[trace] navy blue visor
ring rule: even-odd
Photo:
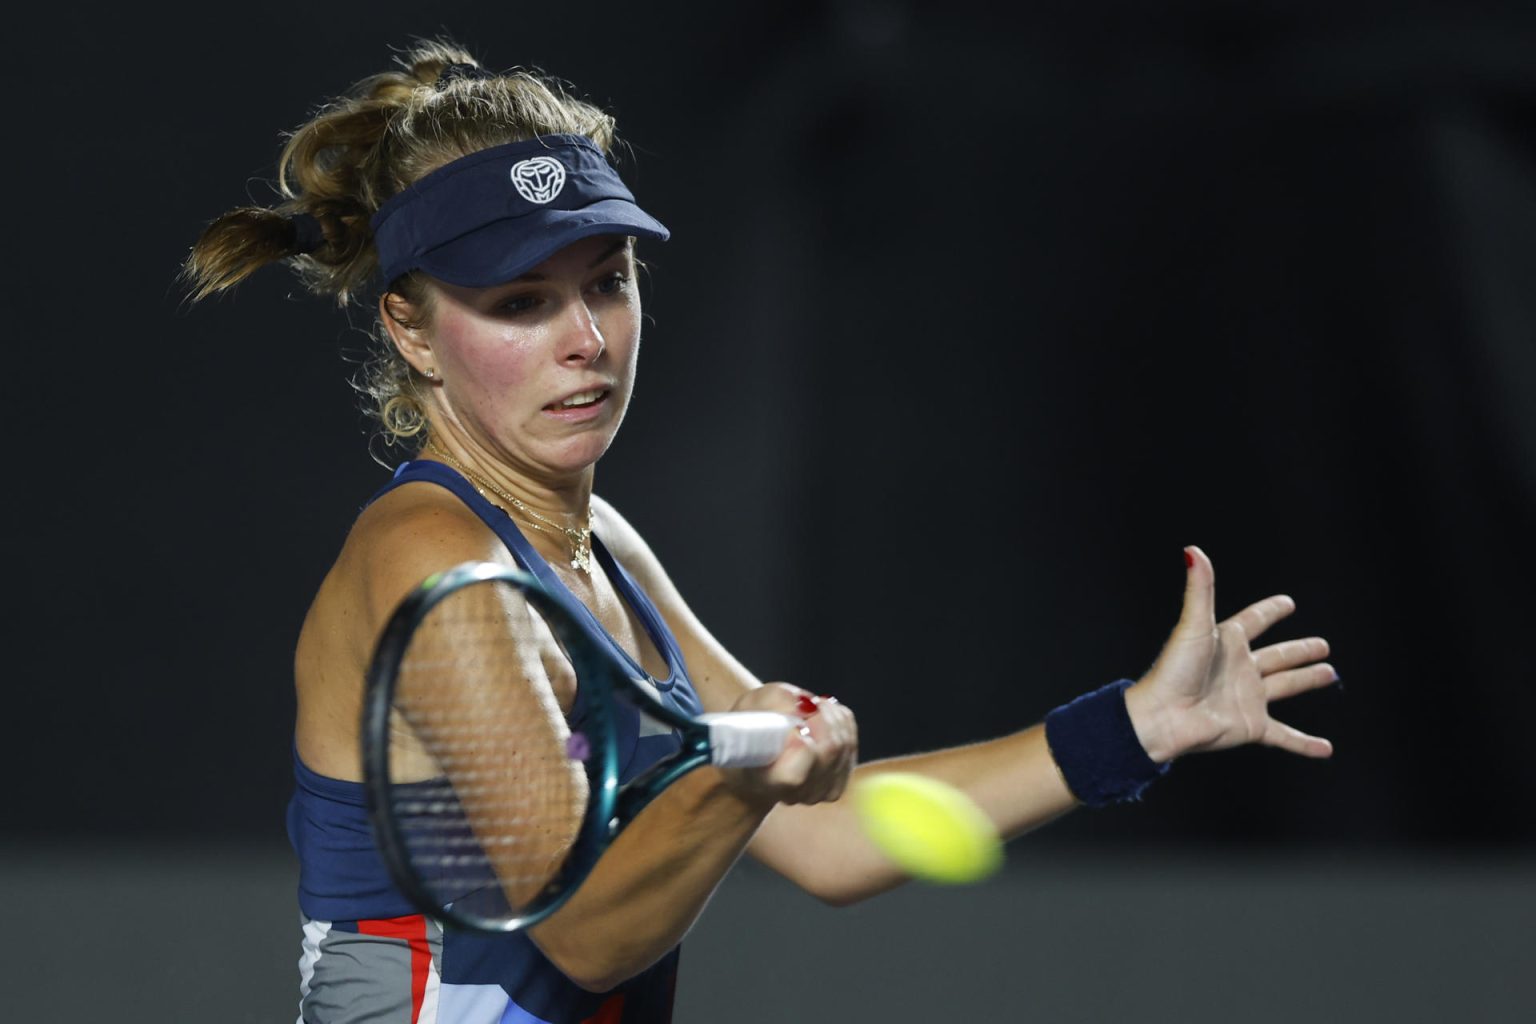
[[[670,232],[659,222],[641,210],[601,150],[586,136],[555,134],[476,152],[434,170],[387,201],[371,219],[383,285],[417,268],[445,282],[466,287],[487,287],[516,279],[571,243],[598,235],[624,235],[666,240]]]

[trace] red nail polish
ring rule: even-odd
[[[1194,558],[1191,552],[1187,548],[1184,551],[1184,557],[1186,564],[1186,568],[1192,568],[1194,564]]]
[[[802,695],[798,698],[797,707],[800,713],[805,716],[809,716],[816,713],[818,709],[817,705],[814,699],[806,695]]]

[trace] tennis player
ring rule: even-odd
[[[1180,755],[1259,742],[1309,757],[1328,757],[1331,745],[1271,719],[1270,702],[1332,682],[1322,638],[1252,646],[1294,603],[1275,595],[1217,623],[1212,563],[1191,546],[1183,614],[1156,664],[1140,681],[1112,683],[1052,712],[1043,724],[975,745],[856,767],[856,721],[847,706],[783,683],[762,684],[709,635],[639,534],[593,490],[595,467],[617,434],[634,386],[642,322],[635,246],[666,240],[667,228],[640,208],[613,168],[614,119],[534,73],[488,73],[459,47],[432,41],[329,104],[290,138],[280,160],[283,201],[273,209],[238,208],[213,221],[195,245],[185,270],[196,299],[230,288],[265,264],[285,263],[317,294],[377,302],[379,350],[362,383],[386,436],[413,454],[361,513],[306,617],[296,654],[295,790],[287,825],[299,857],[302,936],[300,1021],[314,1023],[662,1022],[670,1019],[680,941],[723,876],[745,851],[824,901],[846,905],[899,884],[905,876],[864,838],[843,795],[853,775],[895,769],[924,773],[964,789],[1010,838],[1074,808],[1134,799]],[[685,710],[769,709],[806,719],[775,763],[761,769],[699,769],[665,791],[618,840],[567,906],[529,932],[495,937],[442,931],[395,890],[372,843],[362,795],[358,727],[364,673],[382,623],[405,594],[429,574],[472,559],[516,565],[555,581],[594,613],[603,641],[634,662],[664,699]],[[557,672],[530,682],[530,706],[560,735],[581,704],[574,680]],[[625,778],[671,750],[676,740],[667,734],[640,737]],[[434,759],[407,734],[398,742],[429,777]]]

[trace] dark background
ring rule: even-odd
[[[1016,856],[1148,848],[1346,856],[1525,857],[1536,839],[1531,587],[1536,538],[1536,28],[1526,6],[1047,3],[999,14],[983,3],[819,2],[734,6],[374,4],[263,11],[127,9],[63,13],[15,74],[11,278],[12,533],[13,751],[28,778],[2,820],[14,850],[279,843],[290,778],[291,651],[307,603],[362,502],[385,480],[346,378],[372,316],[338,313],[274,267],[225,300],[187,309],[173,276],[204,222],[249,198],[267,202],[281,135],[417,35],[452,33],[491,66],[539,65],[618,114],[628,183],[675,237],[646,249],[648,326],[636,400],[597,485],[642,531],[707,624],[757,673],[837,694],[858,711],[866,758],[950,744],[1029,725],[1060,701],[1149,665],[1180,611],[1183,544],[1200,543],[1215,560],[1221,614],[1278,591],[1300,605],[1277,636],[1327,635],[1345,686],[1292,701],[1280,717],[1335,740],[1335,759],[1313,764],[1261,749],[1186,760],[1139,806],[1074,816],[1027,840]]]

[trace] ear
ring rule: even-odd
[[[437,365],[431,345],[429,334],[425,328],[426,319],[424,311],[397,293],[386,291],[379,298],[379,318],[392,343],[417,373],[427,375],[429,370],[435,371]]]

